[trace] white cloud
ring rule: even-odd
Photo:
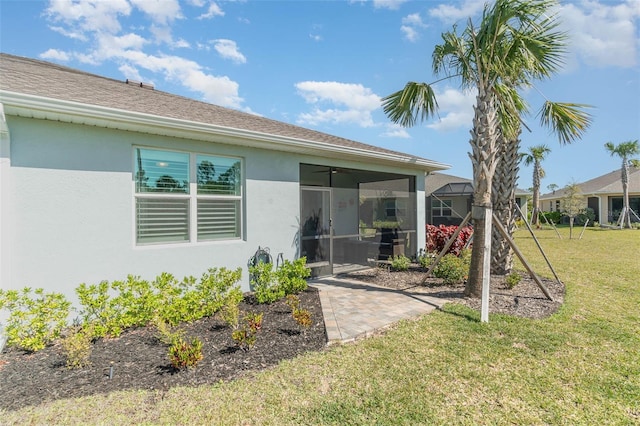
[[[448,131],[460,128],[472,128],[474,112],[473,107],[476,101],[476,95],[475,91],[462,91],[450,88],[446,88],[443,92],[436,91],[435,95],[439,108],[439,119],[436,121],[427,125],[427,127],[440,131]]]
[[[217,16],[224,16],[225,14],[224,12],[217,3],[213,2],[211,2],[208,9],[207,13],[201,15],[196,19],[208,19],[213,18]]]
[[[66,29],[62,27],[58,26],[49,26],[49,29],[62,35],[69,38],[78,40],[82,41],[86,41],[88,40],[85,34],[80,30]]]
[[[186,89],[200,94],[204,100],[223,106],[251,111],[242,106],[244,100],[238,95],[239,85],[227,76],[214,76],[196,62],[178,56],[161,53],[149,54],[143,51],[150,42],[151,37],[172,47],[189,47],[189,43],[183,39],[173,40],[170,23],[181,16],[179,3],[173,0],[123,0],[51,0],[46,12],[54,30],[70,38],[86,41],[89,45],[85,51],[74,51],[66,52],[66,59],[72,58],[83,63],[98,64],[108,61],[118,64],[120,71],[128,78],[139,79],[143,72],[151,73],[151,78],[157,77],[183,85]],[[150,24],[138,26],[136,31],[142,31],[147,27],[150,34],[149,39],[133,32],[123,34],[120,19],[129,16],[132,12],[132,4],[144,14]],[[246,60],[236,49],[234,42],[216,46],[217,50],[238,61]],[[52,49],[43,53],[44,57],[62,59],[65,53]]]
[[[66,52],[55,49],[48,49],[47,51],[39,55],[41,59],[45,59],[61,61],[65,62],[69,60],[70,58],[68,54]]]
[[[389,124],[385,127],[388,129],[379,136],[383,136],[381,137],[398,138],[407,139],[411,138],[406,128],[396,124]]]
[[[173,48],[187,48],[191,45],[186,41],[184,39],[174,40],[172,30],[170,26],[166,25],[160,25],[152,24],[149,29],[149,31],[153,36],[155,43],[163,43]]]
[[[239,50],[235,41],[226,39],[213,40],[214,48],[222,58],[232,60],[233,62],[243,64],[247,62],[246,58]]]
[[[312,112],[299,115],[298,122],[308,124],[317,125],[321,123],[354,123],[364,127],[369,127],[374,125],[371,113],[380,107],[380,97],[367,88],[359,84],[352,84],[333,82],[306,81],[295,84],[299,94],[304,98],[306,102],[315,106]],[[320,104],[328,104],[332,107],[324,109],[319,108]]]
[[[314,41],[322,41],[323,39],[321,35],[311,34],[309,34],[309,37]]]
[[[636,0],[627,0],[626,3],[615,4],[586,1],[576,4],[563,4],[560,8],[559,12],[563,27],[569,34],[571,52],[588,65],[600,67],[613,66],[626,68],[637,66],[640,47],[640,40],[638,36],[638,18],[640,18],[640,3]]]
[[[404,34],[404,38],[411,42],[416,42],[419,38],[419,33],[412,27],[403,25],[400,29],[403,34]]]
[[[173,43],[173,47],[176,48],[188,48],[191,46],[189,42],[181,38],[179,39],[174,41]]]
[[[104,32],[117,33],[121,28],[119,20],[119,16],[128,16],[131,12],[131,4],[126,0],[112,0],[108,1],[90,0],[50,0],[49,5],[45,12],[53,22],[57,23],[61,22],[69,26],[66,32],[77,35],[87,31],[92,32]]]
[[[132,66],[129,64],[123,64],[118,68],[120,72],[124,75],[126,79],[131,80],[139,81],[143,81],[143,79],[137,68]]]
[[[446,23],[453,23],[462,20],[464,20],[475,15],[483,10],[486,0],[465,0],[460,7],[453,6],[448,4],[441,4],[437,7],[430,10],[429,12],[430,16],[437,18]]]
[[[422,27],[426,27],[421,17],[417,12],[413,14],[408,15],[402,19],[402,23],[406,25],[417,26]]]
[[[427,27],[418,13],[414,13],[406,16],[402,20],[401,31],[406,39],[411,42],[414,42],[418,40],[420,35],[418,30]]]
[[[123,50],[134,49],[138,50],[143,48],[143,46],[148,42],[144,38],[136,34],[131,33],[120,36],[116,36],[111,34],[99,33],[96,38],[100,47],[99,51],[107,58]]]
[[[379,8],[384,8],[388,9],[395,10],[399,9],[401,5],[407,1],[408,0],[373,0],[374,8],[378,9]]]
[[[181,9],[178,0],[129,0],[135,7],[148,15],[154,23],[161,25],[166,25],[176,19],[182,18]]]
[[[162,73],[167,79],[180,83],[190,90],[202,93],[205,100],[215,104],[240,109],[243,99],[238,94],[238,84],[225,76],[215,76],[205,73],[200,65],[193,61],[176,56],[164,55],[150,55],[137,51],[122,52],[121,58],[126,60],[140,68],[146,69],[153,72]]]

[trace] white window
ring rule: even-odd
[[[242,186],[241,159],[237,158],[206,155],[142,148],[135,148],[135,176],[136,243],[141,245],[145,244],[172,243],[241,238]]]
[[[432,199],[432,213],[433,217],[451,217],[452,213],[452,200],[446,200]]]

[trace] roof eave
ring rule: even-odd
[[[337,155],[354,160],[406,167],[428,171],[447,170],[450,165],[412,156],[348,147],[322,142],[288,137],[259,132],[149,114],[76,102],[0,90],[0,101],[3,105],[6,114],[34,118],[51,120],[167,136],[245,146],[296,153],[310,154],[333,158]]]

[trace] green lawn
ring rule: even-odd
[[[0,423],[41,424],[97,423],[120,424],[333,424],[337,425],[360,424],[570,424],[640,424],[640,231],[587,229],[582,239],[568,240],[568,229],[560,229],[565,239],[558,239],[553,230],[538,231],[539,238],[560,277],[567,285],[565,304],[557,314],[545,320],[529,320],[491,314],[489,324],[479,324],[479,313],[457,305],[447,305],[445,309],[414,321],[403,322],[384,335],[297,358],[268,371],[235,382],[197,388],[174,388],[165,393],[134,391],[57,402],[16,412],[0,413]],[[515,240],[541,275],[552,276],[530,236],[519,230]]]

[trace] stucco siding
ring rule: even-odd
[[[3,244],[11,251],[2,256],[3,288],[42,287],[60,292],[75,301],[74,289],[82,282],[89,284],[124,279],[129,273],[151,280],[162,272],[172,273],[179,279],[188,275],[198,276],[211,267],[243,268],[242,289],[249,290],[247,262],[259,246],[270,248],[274,258],[280,252],[289,260],[298,254],[297,236],[300,217],[300,163],[349,167],[416,176],[417,236],[417,247],[424,247],[424,171],[392,167],[217,143],[191,140],[36,119],[7,116],[7,123],[10,130],[10,167],[3,168],[3,176],[9,176],[2,186],[3,216]],[[136,245],[134,182],[135,146],[239,157],[243,164],[243,236],[238,240],[150,245]]]
[[[169,272],[180,278],[186,275],[198,276],[210,267],[244,267],[242,287],[248,291],[247,261],[259,245],[270,247],[273,253],[283,252],[286,258],[295,257],[296,214],[299,210],[298,161],[293,155],[196,141],[182,140],[47,121],[8,117],[8,124],[11,130],[11,150],[10,225],[11,269],[10,283],[2,283],[2,288],[43,287],[62,292],[73,298],[75,287],[82,282],[95,283],[105,280],[124,279],[130,273],[150,280],[162,272]],[[231,155],[243,158],[245,175],[243,215],[244,233],[242,240],[136,246],[135,229],[133,168],[134,146],[176,149],[207,154]]]

